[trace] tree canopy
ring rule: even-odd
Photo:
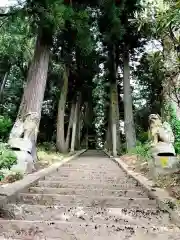
[[[114,143],[116,149],[120,154],[123,150],[125,141],[128,149],[136,145],[136,133],[139,138],[139,131],[147,131],[147,118],[150,113],[158,113],[165,117],[165,105],[170,102],[175,105],[177,117],[180,105],[179,88],[179,53],[180,47],[179,28],[180,24],[179,1],[152,1],[126,0],[122,1],[104,0],[99,1],[71,0],[26,0],[22,4],[18,4],[5,11],[0,12],[0,82],[1,86],[0,99],[0,113],[4,120],[8,122],[7,132],[1,139],[7,139],[9,130],[13,123],[24,112],[24,116],[30,111],[34,112],[39,111],[40,123],[38,138],[38,142],[56,142],[58,125],[64,128],[60,135],[66,140],[73,135],[73,121],[77,121],[76,126],[76,148],[78,147],[77,141],[83,145],[88,144],[88,136],[93,135],[97,145],[103,146],[107,143],[112,152]],[[146,50],[151,44],[156,44],[152,52]],[[157,42],[161,49],[156,49]],[[116,134],[112,133],[115,125]],[[60,113],[62,119],[57,120]],[[124,121],[125,133],[122,127]],[[134,82],[136,87],[131,87]],[[67,148],[70,149],[70,141]]]

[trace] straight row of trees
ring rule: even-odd
[[[17,122],[25,117],[30,111],[38,114],[39,141],[56,142],[57,149],[61,152],[73,151],[82,145],[87,146],[88,134],[96,129],[96,135],[105,143],[105,147],[112,152],[114,156],[122,152],[123,138],[119,124],[120,120],[124,120],[126,149],[130,150],[136,146],[136,125],[140,109],[136,109],[132,101],[132,90],[130,82],[132,78],[137,79],[142,86],[146,84],[142,78],[147,73],[140,71],[143,65],[142,61],[138,71],[131,70],[131,64],[143,50],[144,44],[151,39],[160,39],[160,34],[154,34],[153,25],[149,19],[149,15],[144,15],[144,9],[148,9],[149,5],[143,6],[139,0],[109,1],[84,1],[76,0],[72,1],[44,0],[28,0],[21,6],[17,6],[8,12],[0,14],[0,29],[1,33],[0,42],[0,69],[1,87],[0,91],[1,107],[1,114]],[[162,56],[167,60],[167,51],[178,52],[178,44],[172,49],[166,51],[167,45],[164,41]],[[158,81],[159,86],[165,89],[168,81],[171,77],[163,75],[161,83]],[[173,2],[167,6],[176,12],[176,6]],[[152,88],[147,88],[147,92],[153,92],[156,86],[152,85]],[[170,35],[168,40],[174,42],[175,35]],[[167,89],[163,94],[163,102],[165,99]],[[162,8],[168,15],[170,10]],[[175,33],[172,25],[171,25],[171,34]],[[161,20],[154,18],[155,23]],[[161,10],[154,8],[160,14]],[[142,126],[142,121],[138,124]]]

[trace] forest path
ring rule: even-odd
[[[41,180],[34,186],[30,187],[27,191],[19,193],[17,197],[14,201],[10,202],[6,206],[8,213],[5,217],[0,219],[0,239],[45,240],[43,239],[52,240],[126,240],[145,240],[156,239],[171,240],[180,239],[180,230],[170,222],[168,213],[161,211],[156,204],[155,200],[149,199],[147,194],[138,184],[135,180],[131,178],[114,162],[101,151],[97,151],[89,150],[76,159],[62,165],[57,171]]]

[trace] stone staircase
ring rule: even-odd
[[[65,164],[52,174],[39,181],[36,185],[31,187],[25,191],[18,194],[16,198],[7,204],[1,212],[0,227],[0,239],[47,240],[120,240],[148,240],[152,239],[175,240],[180,240],[180,230],[170,222],[168,213],[161,211],[156,204],[155,200],[149,198],[145,191],[134,180],[130,178],[111,160],[103,152],[93,151],[88,151],[77,159]]]

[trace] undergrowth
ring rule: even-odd
[[[40,161],[43,164],[49,165],[53,163],[54,162],[61,161],[59,160],[63,159],[61,158],[66,156],[70,154],[68,153],[61,153],[56,150],[56,147],[54,143],[49,143],[45,142],[45,143],[40,144],[37,149],[39,151],[37,151],[39,163]]]
[[[175,150],[178,155],[180,155],[180,120],[177,118],[175,109],[170,105],[166,104],[168,105],[165,105],[165,107],[166,115],[167,115],[169,119],[168,119],[173,131],[175,139],[174,146]]]
[[[0,179],[1,181],[4,177],[3,173],[2,172],[3,168],[4,169],[10,170],[13,165],[17,163],[17,158],[15,154],[14,155],[13,151],[8,148],[8,146],[2,143],[0,145],[0,169],[1,173],[0,175]]]
[[[135,154],[139,159],[139,160],[145,162],[143,161],[147,161],[147,162],[151,159],[150,146],[148,142],[145,143],[137,142],[136,147],[128,152],[128,154],[133,155]]]

